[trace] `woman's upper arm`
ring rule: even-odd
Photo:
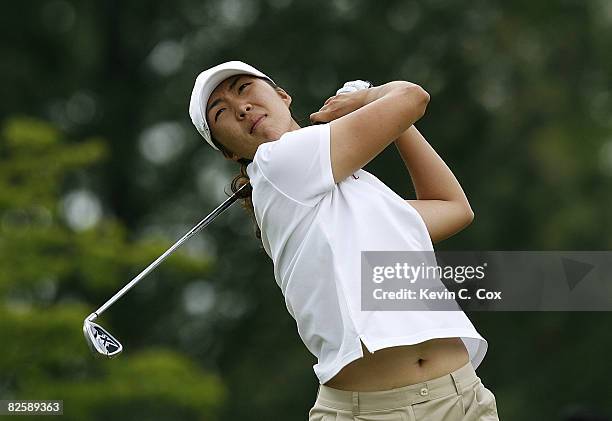
[[[428,230],[432,243],[436,243],[448,238],[462,230],[470,224],[474,218],[474,214],[470,207],[463,203],[453,201],[437,200],[405,200],[408,204],[414,207],[422,218]]]
[[[418,85],[411,84],[395,90],[346,115],[330,122],[330,156],[334,181],[338,183],[368,163],[421,117],[424,113],[430,96]]]

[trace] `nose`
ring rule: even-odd
[[[242,119],[245,117],[246,113],[251,111],[253,109],[252,108],[251,104],[247,103],[242,103],[238,108],[238,116],[241,120]]]

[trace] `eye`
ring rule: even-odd
[[[241,85],[238,90],[239,93],[243,91],[241,90],[243,90],[245,86],[249,85],[251,83],[245,83]]]
[[[218,117],[220,114],[224,109],[225,108],[220,108],[215,115],[215,122],[217,121]]]

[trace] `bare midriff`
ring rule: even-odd
[[[364,357],[350,363],[324,385],[337,389],[355,391],[374,391],[387,390],[422,382],[449,374],[468,363],[469,355],[462,340],[457,337],[452,338],[437,338],[413,345],[405,345],[386,348],[370,353],[362,343]]]

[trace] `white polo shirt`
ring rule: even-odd
[[[408,250],[433,251],[433,246],[424,222],[417,211],[371,173],[361,169],[337,184],[333,180],[330,156],[330,127],[328,123],[306,127],[286,133],[278,140],[261,144],[247,170],[253,190],[252,196],[256,220],[261,230],[264,249],[273,262],[275,279],[285,298],[287,309],[296,322],[299,335],[308,349],[318,360],[313,369],[321,384],[325,383],[351,362],[363,356],[360,339],[371,353],[392,346],[416,344],[434,338],[459,337],[463,340],[474,368],[478,367],[486,354],[488,343],[477,331],[463,311],[361,311],[361,251]]]

